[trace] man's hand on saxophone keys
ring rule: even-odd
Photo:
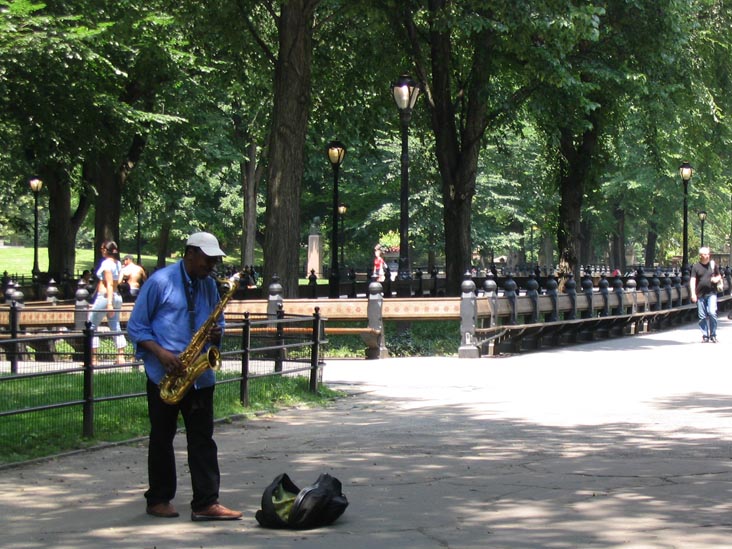
[[[207,341],[214,345],[219,345],[222,335],[222,327],[216,324],[213,324],[207,334]]]
[[[158,357],[166,372],[172,375],[181,376],[185,374],[185,367],[178,355],[162,348],[159,350]]]

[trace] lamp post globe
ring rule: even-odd
[[[331,266],[329,278],[329,298],[338,298],[340,295],[340,282],[338,256],[338,225],[339,203],[339,169],[344,159],[346,152],[345,146],[340,141],[330,141],[326,148],[326,155],[333,169],[333,193],[331,235]]]
[[[688,269],[688,189],[688,185],[693,175],[693,167],[687,162],[685,162],[680,165],[679,170],[683,185],[683,212],[682,259],[682,269]]]
[[[400,115],[401,137],[401,177],[400,200],[400,245],[397,295],[407,297],[411,296],[411,267],[409,243],[409,212],[408,208],[409,190],[409,178],[408,173],[409,167],[408,144],[409,122],[410,124],[413,109],[421,89],[420,84],[414,80],[409,75],[403,74],[392,84],[392,93]]]
[[[38,197],[43,185],[43,183],[41,179],[37,177],[32,177],[29,181],[29,186],[34,195],[34,260],[32,272],[34,282],[37,281],[40,272],[38,260],[38,239],[39,235],[38,218]]]
[[[698,217],[700,221],[701,229],[701,246],[704,247],[704,239],[705,231],[704,233],[705,225],[705,221],[707,217],[707,215],[706,211],[701,211],[698,213]]]

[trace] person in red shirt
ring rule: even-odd
[[[385,281],[385,262],[382,256],[382,252],[381,247],[378,243],[375,247],[374,252],[375,253],[373,275],[379,283]]]

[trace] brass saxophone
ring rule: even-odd
[[[209,368],[215,371],[219,370],[221,363],[219,348],[212,345],[204,353],[203,350],[206,344],[208,332],[223,312],[227,303],[233,296],[239,286],[240,272],[227,279],[215,279],[219,282],[229,284],[229,289],[223,296],[210,315],[192,337],[191,341],[184,351],[180,353],[179,358],[184,366],[184,372],[180,375],[166,373],[159,384],[161,399],[168,404],[177,404],[191,388],[196,380]]]

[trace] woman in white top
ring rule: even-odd
[[[117,245],[114,241],[106,241],[100,246],[103,258],[96,272],[98,281],[96,297],[92,306],[88,320],[93,324],[96,331],[106,316],[109,329],[113,332],[121,332],[120,313],[122,305],[122,298],[118,290],[118,284],[122,267],[118,258],[119,252]],[[118,352],[117,361],[120,364],[124,363],[124,350],[127,344],[125,336],[121,333],[115,336],[115,341]],[[95,335],[92,345],[95,355],[99,345],[99,338]]]

